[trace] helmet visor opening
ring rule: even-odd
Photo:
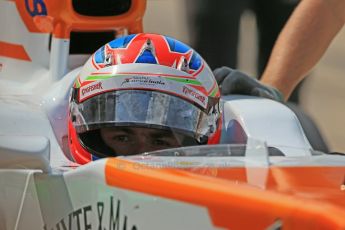
[[[138,154],[160,150],[174,148],[196,145],[200,144],[193,138],[172,130],[142,127],[120,126],[116,126],[114,127],[108,127],[85,132],[78,135],[81,144],[93,155],[99,158],[113,156],[125,156]]]
[[[154,91],[130,90],[123,90],[109,92],[97,95],[80,103],[72,102],[71,111],[72,121],[77,133],[81,133],[97,129],[116,126],[141,127],[154,128],[159,129],[172,130],[194,138],[199,142],[209,135],[209,123],[207,114],[194,105],[178,97]]]

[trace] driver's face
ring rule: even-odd
[[[120,155],[130,155],[153,151],[163,149],[173,148],[176,147],[180,147],[183,139],[182,135],[163,130],[156,129],[142,128],[120,127],[115,128],[101,128],[101,136],[105,143],[115,152]]]

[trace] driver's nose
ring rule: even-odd
[[[150,143],[150,138],[144,135],[139,135],[141,136],[137,136],[136,141],[134,148],[136,153],[139,154],[146,152],[148,152],[156,150]]]
[[[148,152],[150,151],[148,147],[148,145],[145,141],[145,138],[141,137],[142,138],[138,138],[138,141],[134,144],[137,145],[133,148],[135,148],[135,152],[138,154],[145,153],[143,152]]]

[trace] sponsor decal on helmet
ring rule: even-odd
[[[158,80],[154,78],[155,79],[145,76],[132,76],[134,77],[126,78],[125,78],[123,82],[122,81],[121,86],[124,86],[128,84],[133,84],[135,83],[141,85],[152,85],[150,86],[158,85],[162,85],[162,86],[166,84],[165,82],[160,79],[158,79]]]
[[[89,93],[95,90],[101,90],[103,89],[102,84],[102,82],[98,82],[97,84],[88,86],[84,88],[81,91],[83,97],[86,93]]]
[[[200,101],[203,105],[204,105],[208,104],[206,102],[206,97],[197,92],[190,88],[185,86],[184,85],[182,91],[185,95],[194,97],[195,98]]]
[[[132,73],[130,74],[120,73],[122,74],[100,75],[92,75],[86,78],[87,81],[97,81],[97,83],[90,85],[91,83],[87,85],[80,88],[79,101],[81,102],[92,96],[103,92],[107,92],[113,90],[129,90],[133,89],[152,90],[156,90],[165,93],[169,93],[174,95],[181,96],[199,105],[203,108],[207,108],[208,97],[198,90],[187,86],[191,85],[200,86],[200,82],[196,80],[179,77],[175,77],[155,76],[145,76],[140,74],[136,75]]]

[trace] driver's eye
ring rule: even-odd
[[[158,146],[170,146],[171,144],[167,141],[159,139],[155,139],[157,140],[152,141],[152,144]]]
[[[114,141],[123,142],[129,142],[130,140],[129,136],[125,135],[120,135],[116,136],[112,136],[114,137],[112,138]]]

